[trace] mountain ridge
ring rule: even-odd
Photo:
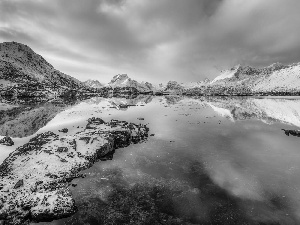
[[[165,85],[154,85],[148,82],[139,82],[131,78],[126,74],[116,74],[108,84],[103,84],[98,80],[89,80],[82,82],[73,77],[58,71],[40,55],[34,52],[29,46],[15,42],[4,42],[0,44],[0,95],[13,95],[30,97],[39,96],[43,96],[46,98],[50,96],[64,95],[63,93],[67,91],[73,91],[72,95],[79,95],[84,92],[94,94],[102,95],[112,90],[121,93],[166,94],[185,95],[270,95],[300,95],[300,63],[296,63],[289,65],[284,65],[280,63],[275,63],[267,67],[259,68],[238,65],[228,70],[222,71],[220,75],[216,77],[211,81],[207,79],[202,81],[186,83],[179,83],[176,81],[170,81]]]

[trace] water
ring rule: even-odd
[[[112,160],[98,162],[91,168],[83,172],[88,177],[72,181],[78,186],[71,187],[74,198],[78,206],[78,212],[71,217],[43,224],[59,225],[66,224],[262,224],[300,224],[300,148],[300,137],[286,136],[281,129],[300,129],[300,99],[215,98],[156,97],[146,96],[135,99],[111,99],[95,98],[64,108],[44,126],[40,127],[37,133],[49,130],[56,131],[64,127],[68,127],[71,133],[82,129],[88,117],[102,117],[104,120],[119,119],[137,123],[148,123],[151,135],[147,142],[116,150]],[[20,145],[31,136],[16,138]],[[119,108],[120,104],[137,105],[126,108]]]

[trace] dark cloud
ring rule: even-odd
[[[248,64],[255,66],[265,66],[274,62],[292,63],[300,60],[300,17],[298,11],[300,4],[299,0],[254,0],[250,1],[232,0],[162,0],[158,1],[142,0],[41,0],[1,0],[0,5],[0,41],[18,41],[27,44],[43,56],[59,69],[82,80],[89,78],[97,79],[107,82],[115,73],[126,73],[138,80],[147,80],[158,83],[176,79],[180,81],[196,81],[208,77],[215,77],[219,70],[230,67],[237,63]]]

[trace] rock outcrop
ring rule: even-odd
[[[40,134],[31,139],[28,143],[18,148],[13,152],[9,156],[0,166],[0,221],[4,220],[6,224],[29,224],[30,221],[49,221],[71,215],[76,211],[76,206],[68,187],[73,179],[80,177],[80,171],[90,167],[95,162],[116,149],[125,147],[132,143],[138,143],[146,139],[148,135],[148,128],[143,125],[137,125],[123,121],[113,120],[107,123],[99,118],[90,118],[84,131],[76,133],[75,135],[57,134],[50,132]]]

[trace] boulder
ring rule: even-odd
[[[14,143],[12,139],[10,137],[6,136],[4,138],[0,140],[0,144],[8,146],[10,146],[14,145]]]

